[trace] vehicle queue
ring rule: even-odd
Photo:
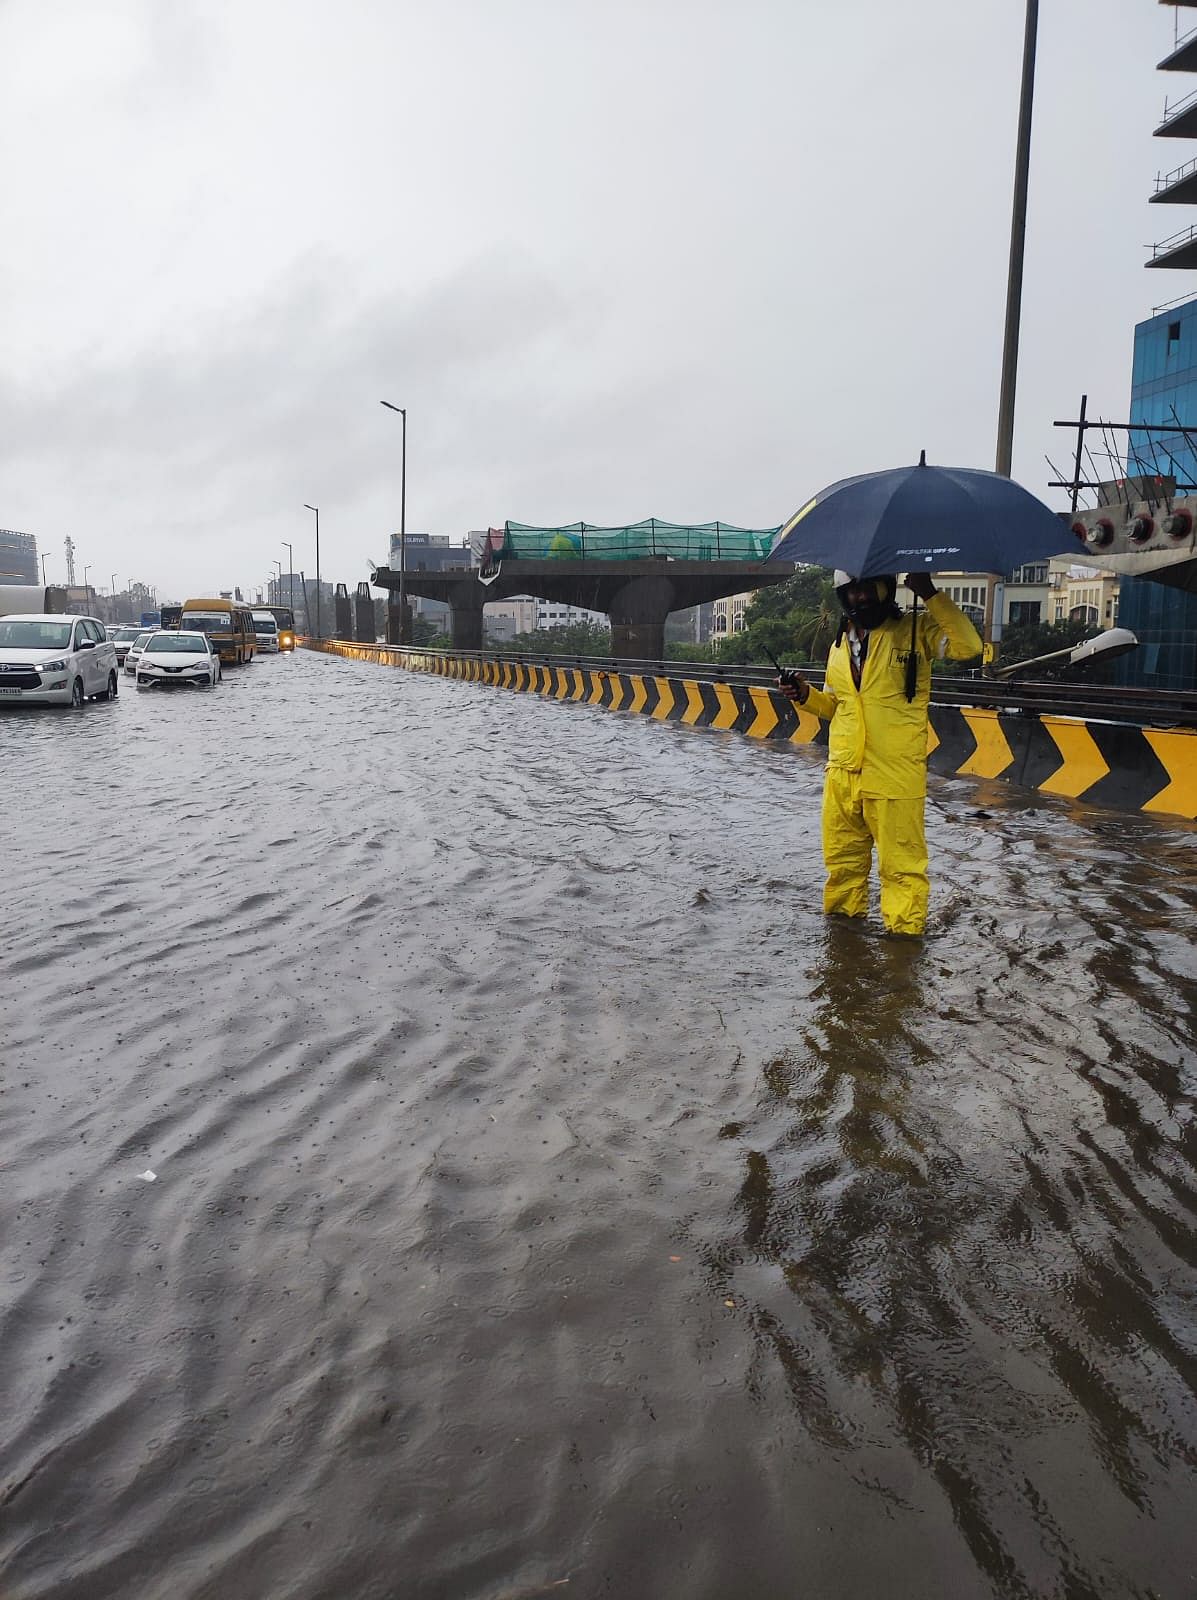
[[[293,650],[295,642],[294,618],[287,607],[255,607],[224,599],[196,598],[164,610],[159,626],[147,628],[105,624],[97,618],[46,611],[0,611],[0,704],[59,704],[81,706],[87,699],[115,700],[121,680],[133,682],[139,690],[177,687],[212,688],[221,682],[224,666],[248,666],[257,654]],[[42,598],[43,591],[33,590],[29,598]]]

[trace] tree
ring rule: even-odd
[[[611,645],[610,629],[605,624],[583,620],[561,627],[535,630],[517,635],[509,641],[492,641],[492,648],[503,654],[568,655],[597,657],[609,657]]]
[[[760,589],[755,594],[746,614],[746,624],[767,616],[787,616],[795,611],[805,615],[814,614],[836,605],[832,577],[825,569],[818,567],[802,567],[782,583]]]
[[[448,635],[443,632],[438,624],[424,615],[413,615],[411,627],[411,642],[413,646],[425,648],[444,648],[449,644]]]

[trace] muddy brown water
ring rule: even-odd
[[[0,1594],[7,1600],[483,1600],[538,1595],[686,1600],[1137,1596],[1184,1600],[1197,1594],[1197,1324],[1194,1313],[1194,830],[955,782],[935,782],[928,814],[935,872],[931,935],[919,946],[819,916],[818,756],[494,690],[301,654],[259,662],[214,692],[0,717],[7,811],[0,1033]]]

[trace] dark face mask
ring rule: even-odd
[[[863,579],[840,587],[836,592],[845,615],[854,626],[868,630],[878,627],[895,614],[893,599],[896,586],[889,577]]]

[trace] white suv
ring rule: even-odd
[[[87,698],[111,699],[117,696],[118,678],[115,646],[106,636],[103,624],[94,618],[47,614],[0,615],[0,703],[66,704],[81,706]]]

